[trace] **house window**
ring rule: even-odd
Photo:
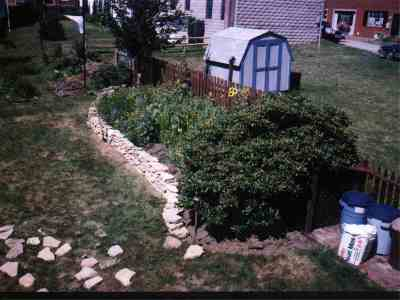
[[[185,0],[185,10],[190,10],[191,1],[189,0]]]
[[[368,27],[383,28],[385,25],[387,18],[387,12],[381,11],[366,11],[364,18],[364,26]]]
[[[213,0],[207,0],[206,5],[206,17],[207,19],[211,19],[212,18],[213,4]]]
[[[224,20],[225,14],[225,0],[222,0],[221,3],[221,14],[220,19],[223,20]]]

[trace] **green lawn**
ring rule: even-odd
[[[0,98],[0,213],[0,224],[16,224],[14,238],[26,238],[39,235],[38,228],[55,237],[71,243],[73,251],[52,263],[45,263],[35,258],[38,250],[26,246],[25,253],[17,259],[20,263],[20,275],[30,271],[36,278],[34,289],[46,287],[51,291],[80,291],[84,289],[72,277],[78,271],[82,255],[92,255],[100,260],[104,259],[108,248],[114,243],[119,243],[125,251],[118,264],[105,270],[98,271],[105,281],[95,289],[99,291],[177,291],[196,290],[200,291],[291,290],[374,290],[379,289],[356,270],[338,261],[335,254],[324,250],[309,252],[297,252],[292,249],[282,249],[267,257],[213,254],[207,253],[202,257],[193,261],[183,261],[183,255],[187,244],[178,250],[170,251],[164,250],[162,246],[167,231],[161,217],[163,201],[155,196],[141,177],[126,171],[122,160],[109,160],[110,154],[105,147],[101,153],[86,126],[87,109],[95,97],[90,95],[60,98],[54,96],[47,74],[50,70],[41,61],[36,28],[23,28],[10,34],[18,49],[10,51],[0,47],[0,60],[7,63],[8,70],[21,70],[21,65],[34,64],[38,71],[27,76],[37,84],[43,94],[38,99],[14,102]],[[127,266],[137,272],[131,287],[123,288],[113,277],[116,271]],[[18,278],[11,279],[0,273],[0,291],[29,291],[18,286]],[[0,242],[0,265],[5,262],[6,246]],[[96,236],[97,229],[105,230],[107,236],[103,238]]]
[[[358,148],[363,158],[368,159],[392,170],[400,170],[400,85],[400,63],[382,59],[368,52],[323,41],[319,52],[315,46],[294,47],[293,51],[294,59],[294,69],[302,73],[302,93],[312,98],[318,103],[326,103],[335,105],[348,113],[353,123],[352,127],[358,135]]]

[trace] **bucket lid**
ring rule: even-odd
[[[342,199],[346,204],[353,207],[357,206],[358,207],[367,207],[373,204],[375,204],[375,200],[366,193],[355,191],[348,191],[343,194]]]
[[[390,223],[398,217],[400,217],[400,210],[397,209],[389,205],[383,204],[376,204],[369,206],[367,210],[367,217],[372,218],[374,218],[386,223]]]
[[[373,225],[368,224],[364,225],[365,224],[360,225],[356,224],[344,224],[343,229],[346,232],[353,235],[363,235],[365,236],[376,235],[377,231],[376,227]]]

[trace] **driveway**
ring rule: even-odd
[[[371,52],[375,54],[378,54],[378,51],[380,47],[380,45],[378,45],[366,42],[361,41],[351,40],[346,39],[340,43],[346,46],[363,50]]]

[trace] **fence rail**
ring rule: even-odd
[[[235,88],[238,92],[240,89],[240,85],[220,78],[206,75],[205,72],[199,71],[191,70],[181,65],[166,63],[161,77],[161,82],[174,82],[178,80],[185,82],[190,82],[193,96],[204,97],[208,97],[214,102],[225,107],[230,107],[235,99],[235,96],[229,96],[230,88]],[[248,90],[249,100],[262,96],[265,92],[249,88]]]
[[[387,204],[400,209],[400,176],[396,172],[388,170],[365,161],[360,165],[353,168],[353,170],[359,172],[363,175],[364,179],[363,186],[361,187],[362,191],[373,194],[379,203]]]

